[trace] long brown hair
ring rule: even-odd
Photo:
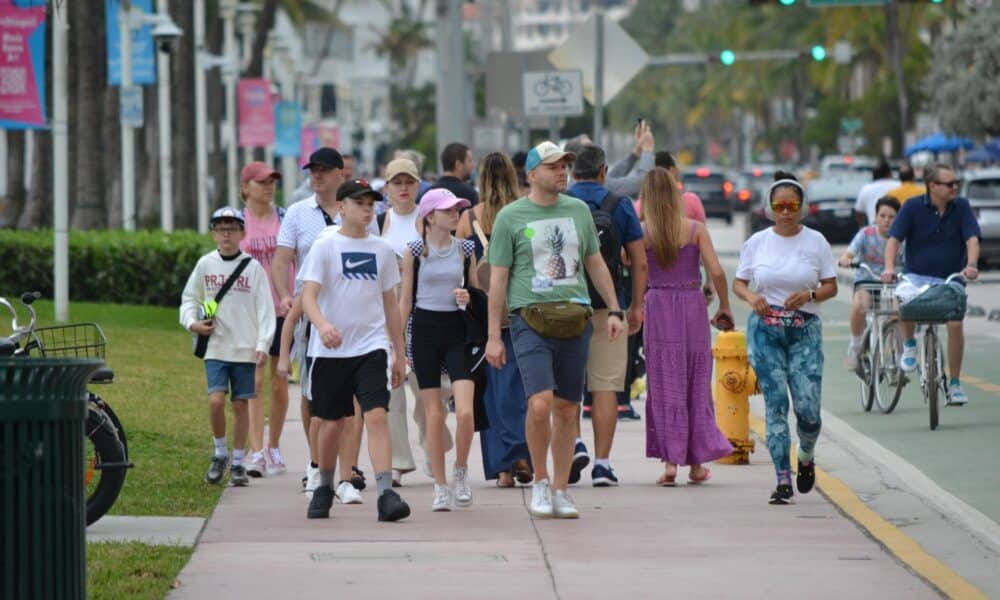
[[[518,197],[518,187],[516,171],[511,160],[506,154],[499,152],[493,152],[482,159],[479,168],[478,182],[480,201],[483,207],[482,215],[479,219],[485,232],[491,232],[493,224],[497,215],[503,207],[512,202]]]
[[[652,249],[657,262],[664,267],[670,267],[677,258],[683,233],[681,229],[683,214],[681,194],[676,181],[667,169],[656,167],[648,173],[643,180],[641,188],[642,214],[646,225],[648,244]]]

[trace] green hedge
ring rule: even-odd
[[[187,278],[199,258],[215,246],[210,236],[192,231],[181,231],[168,234],[156,231],[125,232],[118,230],[71,232],[69,238],[69,283],[71,300],[115,303],[177,306]],[[0,295],[15,297],[24,291],[37,290],[46,298],[53,297],[53,234],[52,230],[28,231],[0,230]]]

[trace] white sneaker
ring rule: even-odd
[[[336,498],[343,504],[362,504],[363,502],[360,492],[348,481],[343,481],[336,487]]]
[[[307,496],[311,499],[313,493],[320,485],[321,478],[320,469],[317,467],[308,466],[307,469],[307,479],[304,491]]]
[[[453,502],[453,499],[451,489],[446,485],[440,485],[435,483],[434,488],[435,494],[431,509],[434,512],[442,512],[451,511]]]
[[[396,469],[392,469],[391,473],[392,487],[401,487],[401,478],[404,473],[400,470]]]
[[[572,499],[566,491],[559,490],[555,491],[552,503],[553,514],[555,518],[574,519],[579,518],[580,514],[574,504]]]
[[[845,368],[850,371],[855,371],[858,367],[860,345],[851,344],[848,348],[844,361]]]
[[[266,461],[266,473],[268,476],[279,475],[285,473],[287,469],[279,449],[268,447],[264,452],[264,457]]]
[[[467,481],[467,467],[460,467],[455,464],[453,474],[453,483],[455,502],[459,507],[467,507],[472,505],[473,501],[472,492]]]
[[[916,345],[908,345],[904,342],[900,359],[900,366],[903,371],[909,373],[915,371],[917,368],[917,349]]]
[[[532,485],[532,500],[529,509],[530,514],[537,518],[553,518],[553,513],[552,490],[549,480],[545,479]]]
[[[251,454],[251,455],[245,465],[246,474],[252,477],[259,478],[263,477],[266,473],[266,462],[264,453],[262,451],[258,451]]]
[[[967,404],[968,400],[965,392],[960,383],[949,383],[947,387],[947,406],[963,406]]]

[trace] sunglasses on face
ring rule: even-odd
[[[938,185],[944,186],[953,189],[958,189],[960,185],[960,180],[953,180],[951,181],[942,181],[934,182]]]
[[[794,213],[799,211],[801,207],[801,202],[775,202],[771,204],[772,212],[779,213],[785,212]]]

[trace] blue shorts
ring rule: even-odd
[[[246,400],[256,397],[255,382],[256,365],[252,363],[240,363],[216,360],[204,360],[209,394],[220,392],[229,393],[231,388],[231,400]]]
[[[528,326],[521,317],[515,314],[511,316],[510,329],[514,352],[516,356],[525,392],[528,397],[551,389],[557,397],[574,402],[582,402],[585,385],[585,378],[593,326],[590,321],[581,335],[572,339],[544,338]]]

